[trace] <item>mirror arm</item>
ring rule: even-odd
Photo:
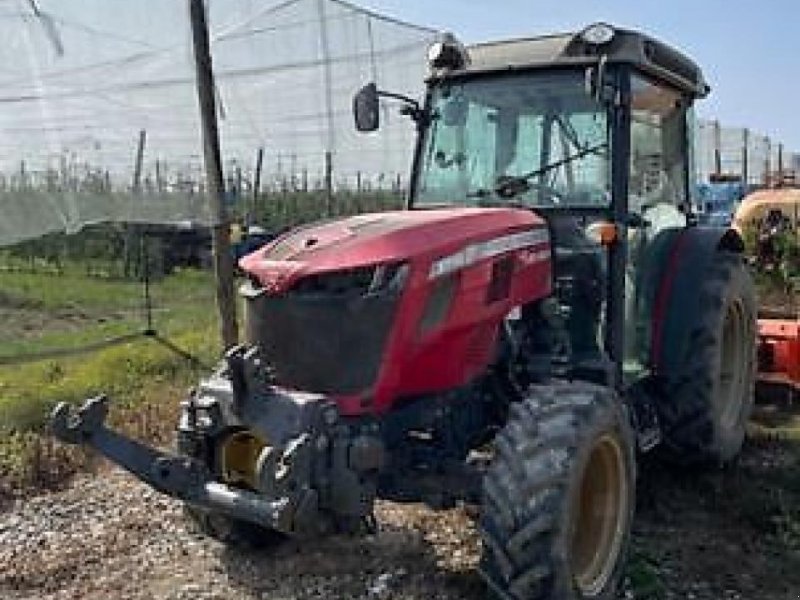
[[[413,107],[416,111],[420,111],[420,106],[417,101],[407,96],[397,93],[380,90],[377,91],[378,96],[388,98],[399,100]]]
[[[401,101],[406,105],[401,108],[401,114],[410,116],[417,124],[424,124],[424,111],[419,102],[407,96],[397,93],[380,90],[377,91],[378,96]]]

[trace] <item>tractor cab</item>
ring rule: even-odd
[[[654,306],[651,251],[663,230],[684,228],[693,221],[690,212],[692,103],[709,92],[700,70],[690,59],[652,38],[599,23],[578,33],[482,44],[465,48],[449,35],[429,48],[430,75],[424,106],[410,106],[405,110],[416,120],[420,134],[414,159],[409,207],[418,210],[446,207],[513,207],[535,211],[549,222],[555,255],[555,289],[569,334],[572,362],[599,367],[604,359],[617,365],[611,369],[614,379],[637,379],[650,367],[652,310]],[[355,98],[356,123],[362,131],[378,128],[376,104],[383,92],[369,85]]]

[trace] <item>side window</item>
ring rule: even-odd
[[[632,82],[631,162],[630,167],[629,194],[630,210],[641,213],[660,205],[669,205],[675,207],[686,201],[687,178],[686,109],[679,93],[669,88],[654,84],[639,76],[633,76]]]

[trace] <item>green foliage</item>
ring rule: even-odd
[[[665,590],[657,569],[649,558],[641,553],[635,553],[629,558],[626,568],[626,575],[630,590],[636,600],[657,600],[664,597]]]
[[[779,260],[777,265],[764,265],[763,257],[759,257],[758,238],[758,226],[749,224],[742,232],[746,254],[754,268],[755,279],[763,302],[768,305],[776,304],[789,309],[800,309],[796,304],[800,288],[800,236],[800,232],[790,230],[778,233],[773,240],[775,253]]]

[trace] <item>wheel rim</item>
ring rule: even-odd
[[[743,304],[737,301],[730,304],[726,311],[723,326],[717,399],[718,410],[720,411],[720,421],[724,428],[732,428],[736,426],[739,420],[744,402],[744,379],[747,375],[745,332],[746,324]]]
[[[575,528],[573,533],[571,547],[571,568],[576,586],[584,596],[596,595],[603,591],[613,574],[618,560],[627,524],[629,499],[627,474],[623,450],[616,436],[606,434],[598,439],[590,454],[581,482],[580,493],[573,510]]]

